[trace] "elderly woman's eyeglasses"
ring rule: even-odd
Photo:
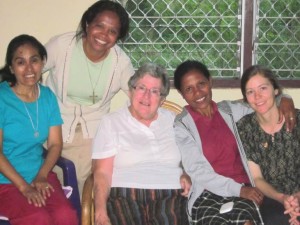
[[[137,86],[133,87],[138,94],[144,94],[148,92],[149,90],[150,95],[153,96],[157,97],[161,96],[161,92],[160,89],[156,88],[151,88],[149,89],[142,85],[135,85]]]

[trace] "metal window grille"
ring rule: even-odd
[[[168,69],[171,75],[178,64],[188,59],[195,59],[204,62],[209,68],[215,78],[238,78],[241,74],[243,55],[243,44],[242,37],[245,29],[253,29],[253,49],[252,62],[262,64],[278,71],[280,77],[300,77],[300,60],[299,53],[300,43],[299,0],[250,0],[255,3],[254,14],[255,21],[253,27],[243,27],[243,14],[243,0],[129,0],[118,0],[126,9],[130,15],[131,24],[129,37],[124,43],[120,43],[131,59],[135,69],[145,62],[155,62],[164,66]]]
[[[254,49],[253,60],[255,64],[261,64],[267,66],[277,73],[278,76],[283,79],[300,79],[300,0],[257,0],[255,9],[256,13],[255,21],[254,42]]]

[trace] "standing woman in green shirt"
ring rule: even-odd
[[[125,9],[118,3],[108,0],[100,0],[91,5],[83,14],[77,31],[56,36],[50,39],[46,46],[48,54],[48,60],[43,71],[50,71],[44,83],[51,88],[56,95],[64,122],[62,129],[64,145],[62,155],[75,163],[80,194],[82,191],[84,183],[91,170],[91,144],[102,116],[109,112],[112,98],[121,89],[127,93],[128,89],[127,82],[134,72],[133,67],[129,58],[126,54],[116,43],[120,40],[124,40],[129,30],[129,16]]]

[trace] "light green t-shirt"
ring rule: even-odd
[[[107,81],[109,69],[111,68],[112,58],[110,53],[102,62],[95,63],[88,59],[85,54],[83,49],[82,40],[79,40],[75,45],[71,58],[69,80],[67,88],[67,94],[68,100],[78,104],[85,105],[91,105],[97,102],[102,99]]]

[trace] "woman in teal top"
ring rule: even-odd
[[[6,59],[6,64],[0,71],[1,76],[0,91],[0,195],[1,202],[0,207],[0,214],[8,217],[11,225],[54,225],[74,225],[78,224],[78,220],[76,212],[66,198],[59,182],[55,174],[51,171],[61,153],[62,145],[62,134],[61,127],[62,121],[56,98],[52,91],[47,87],[42,86],[39,82],[41,78],[41,74],[47,55],[46,50],[41,43],[31,36],[27,35],[21,35],[14,38],[10,43],[7,50]],[[43,158],[43,143],[47,141],[48,154],[45,160]]]

